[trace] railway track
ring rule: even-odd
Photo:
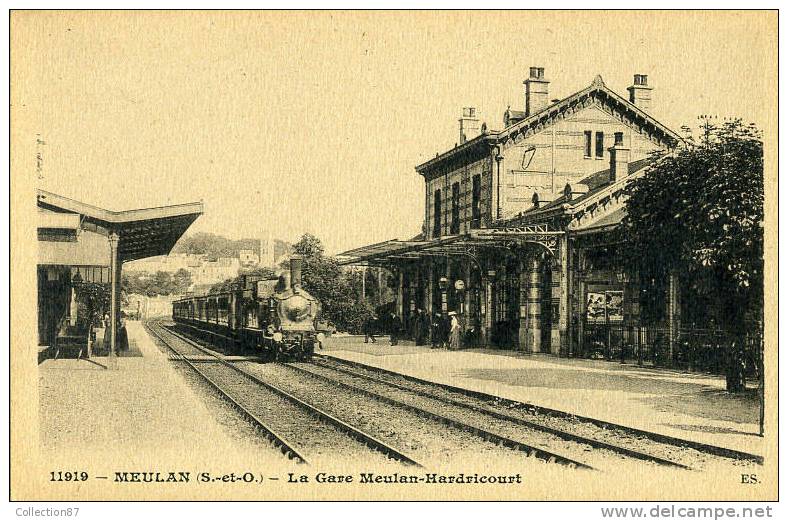
[[[259,373],[261,367],[269,368],[254,378],[262,385],[271,385],[270,380],[278,377],[271,367],[280,367],[299,376],[286,378],[279,376],[281,391],[302,402],[320,402],[321,398],[312,387],[324,386],[323,395],[329,388],[347,391],[342,396],[354,395],[406,411],[416,416],[474,436],[484,442],[514,450],[543,461],[576,468],[604,470],[608,465],[635,461],[668,468],[695,469],[710,458],[758,461],[756,456],[742,458],[726,453],[726,449],[704,451],[669,440],[652,439],[643,432],[627,432],[626,428],[614,425],[600,427],[600,436],[578,427],[579,420],[574,417],[563,418],[554,411],[523,410],[497,406],[475,393],[340,359],[317,355],[311,364],[300,363],[249,365],[251,371]],[[234,367],[249,362],[250,358],[227,357],[204,346],[198,346],[194,340],[181,336],[191,347],[193,355],[200,354]],[[292,387],[291,383],[306,378],[316,382],[313,386],[305,385]],[[338,413],[350,424],[357,424],[353,416],[346,411]],[[330,411],[343,410],[338,403],[323,403]]]
[[[346,375],[364,385],[386,385],[405,393],[417,395],[439,401],[449,406],[464,408],[496,419],[554,435],[564,439],[611,451],[629,457],[662,465],[689,469],[695,467],[675,460],[688,456],[679,453],[688,453],[689,460],[717,459],[762,464],[763,458],[757,455],[715,446],[698,443],[622,426],[589,418],[578,417],[557,411],[511,401],[460,388],[428,381],[375,367],[325,355],[316,355],[312,362],[315,366]],[[634,449],[619,442],[611,442],[601,438],[613,436],[645,446],[646,450]],[[570,431],[579,425],[584,424],[585,436]]]
[[[527,458],[573,468],[592,469],[591,465],[549,449],[498,433],[489,431],[478,425],[472,425],[433,411],[427,411],[420,408],[413,407],[408,410],[420,418],[439,424],[451,430],[460,431],[470,440],[466,445],[485,445],[488,450],[500,453],[502,449],[519,452]],[[303,380],[303,374],[299,374],[297,378],[281,379],[276,385],[280,390],[305,403],[308,401],[313,404],[320,399],[311,388],[307,394],[303,388],[288,391],[281,388],[292,386],[288,381]],[[278,376],[272,372],[274,367],[279,367],[285,370],[294,370],[295,368],[288,364],[249,365],[252,370],[264,373],[253,377],[265,385],[273,385],[270,381]],[[171,332],[171,334],[179,336],[192,344],[192,349],[196,349],[201,354],[209,353],[214,359],[230,364],[230,359],[206,347],[197,345],[197,341]],[[373,396],[361,389],[353,389],[336,381],[323,379],[323,382],[330,384],[333,390],[338,386],[352,391],[357,395],[369,398]],[[335,401],[324,405],[332,410],[342,409],[341,405]],[[356,424],[359,418],[347,419],[350,415],[346,409],[343,413],[348,423]],[[383,400],[378,397],[377,402],[401,407],[401,404]],[[385,436],[390,433],[379,425],[364,428],[377,428]],[[413,432],[406,432],[399,428],[403,433],[413,435]],[[233,367],[237,369],[240,364],[234,363]],[[328,389],[326,389],[322,396],[328,395]],[[445,440],[441,444],[450,445]],[[317,384],[306,387],[319,387]],[[391,412],[389,408],[383,415]],[[317,378],[313,374],[310,379]],[[459,433],[454,432],[454,438]],[[304,398],[305,393],[308,397]],[[450,431],[446,434],[451,435]]]
[[[151,334],[173,353],[173,359],[185,363],[256,427],[289,458],[305,463],[321,459],[331,460],[337,457],[352,456],[367,460],[378,458],[383,463],[394,461],[408,465],[421,466],[416,460],[398,449],[273,385],[244,370],[213,351],[199,345],[192,340],[166,328],[159,322],[151,322],[146,325]]]
[[[618,464],[614,455],[668,467],[690,469],[680,463],[629,448],[607,443],[543,425],[520,418],[448,398],[436,396],[428,391],[417,389],[357,372],[316,362],[312,364],[284,364],[291,370],[365,396],[373,400],[407,410],[418,415],[475,435],[485,440],[516,450],[524,452],[543,460],[588,469],[606,467],[606,462]],[[590,456],[588,448],[606,454]]]

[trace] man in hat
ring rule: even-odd
[[[431,320],[429,315],[424,309],[420,309],[417,319],[418,323],[417,329],[419,333],[419,343],[416,345],[425,345],[429,338],[430,334]]]
[[[366,318],[363,324],[363,328],[365,336],[364,343],[369,343],[370,339],[372,344],[376,343],[375,335],[376,331],[375,330],[377,326],[377,316],[373,313]]]
[[[443,319],[440,312],[436,312],[433,318],[431,325],[431,346],[433,349],[437,348],[441,345],[442,339]]]
[[[390,343],[392,347],[398,345],[399,336],[401,332],[402,327],[402,323],[400,318],[392,311],[389,319],[390,337]]]
[[[442,316],[441,324],[441,328],[440,348],[448,348],[450,342],[451,324],[452,320],[448,313],[447,313]]]

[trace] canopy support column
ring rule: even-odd
[[[491,338],[493,314],[493,285],[491,273],[482,274],[482,286],[484,289],[482,307],[482,336],[484,344],[487,346],[491,346]]]
[[[526,309],[527,319],[526,350],[533,352],[539,352],[541,349],[541,307],[542,303],[541,276],[541,271],[540,260],[538,256],[533,256],[526,264],[528,267],[527,273],[521,274],[521,281],[523,276],[527,276],[528,283],[525,289],[521,284],[521,292],[526,289],[527,300]]]
[[[423,282],[425,286],[425,291],[424,293],[425,297],[424,308],[429,314],[431,319],[434,312],[433,305],[433,296],[434,272],[432,259],[427,259],[427,271],[426,278]]]
[[[109,243],[111,252],[110,267],[110,333],[110,343],[108,357],[108,363],[116,354],[119,318],[119,302],[118,302],[120,286],[120,274],[118,252],[118,246],[120,238],[119,234],[113,231],[109,236]],[[111,365],[107,363],[108,369]]]
[[[566,356],[570,353],[569,328],[569,317],[571,312],[570,297],[570,266],[569,241],[567,235],[560,240],[560,286],[559,321],[558,325],[559,333],[559,355]]]
[[[465,288],[462,294],[463,298],[463,317],[464,327],[463,331],[468,331],[471,326],[471,313],[476,311],[471,308],[471,261],[466,259],[464,264],[465,270],[464,276],[465,278]]]
[[[396,312],[402,321],[404,315],[405,304],[404,287],[404,268],[401,267],[398,271],[397,301],[397,308]]]

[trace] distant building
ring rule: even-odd
[[[208,261],[201,264],[200,266],[190,270],[192,274],[192,283],[195,285],[205,285],[218,283],[237,276],[241,265],[238,258],[230,257],[223,257],[213,261]]]
[[[242,249],[239,253],[239,261],[242,266],[247,267],[253,267],[259,265],[260,261],[260,257],[259,253],[252,250]]]
[[[203,262],[202,256],[193,254],[173,254],[165,256],[158,256],[131,262],[124,266],[124,270],[128,272],[149,272],[154,273],[158,271],[168,272],[172,274],[182,269],[189,271],[199,267]]]

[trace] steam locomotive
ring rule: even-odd
[[[249,275],[242,276],[242,281],[239,286],[227,292],[184,298],[173,302],[173,320],[178,328],[187,330],[192,334],[208,338],[212,343],[247,351],[259,352],[265,361],[288,360],[309,360],[323,339],[323,333],[317,330],[317,320],[320,314],[320,302],[301,287],[302,258],[295,257],[290,260],[290,272],[271,278]]]

